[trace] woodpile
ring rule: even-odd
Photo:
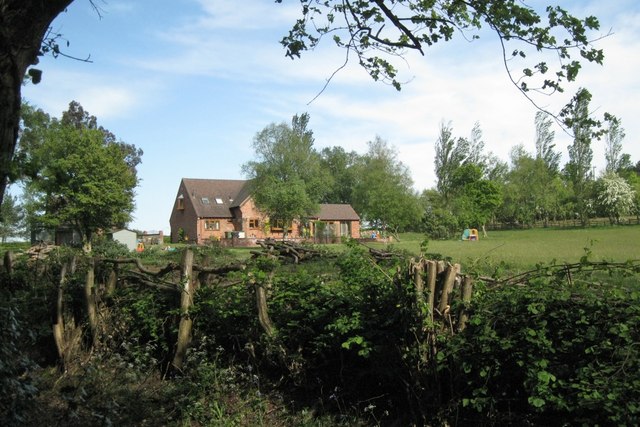
[[[259,251],[251,251],[252,256],[253,258],[266,257],[276,258],[285,261],[290,261],[297,264],[301,261],[310,259],[321,256],[323,253],[310,247],[301,245],[288,241],[281,241],[269,238],[262,241],[257,242],[262,249]]]
[[[25,252],[31,260],[40,260],[48,258],[50,252],[58,248],[58,246],[50,244],[44,243],[40,243],[31,247]]]

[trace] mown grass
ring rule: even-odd
[[[621,262],[640,259],[640,226],[620,226],[618,227],[600,227],[572,229],[538,229],[499,231],[490,231],[487,238],[481,237],[479,241],[471,241],[449,240],[445,241],[429,240],[427,248],[428,253],[440,254],[466,266],[478,266],[485,270],[500,265],[510,271],[523,271],[532,268],[541,263],[575,263],[588,254],[591,261],[610,261]],[[393,243],[392,247],[403,250],[416,255],[420,253],[420,244],[426,237],[418,233],[407,233],[400,236],[400,241]],[[386,246],[383,244],[370,245],[379,248]]]

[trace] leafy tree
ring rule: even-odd
[[[259,209],[266,213],[272,221],[278,220],[289,226],[294,219],[299,219],[318,213],[319,202],[327,190],[325,183],[329,181],[326,171],[322,169],[320,156],[313,147],[313,132],[307,128],[310,116],[305,113],[293,117],[291,125],[284,123],[276,124],[272,123],[256,134],[253,141],[253,146],[257,160],[243,164],[243,171],[251,181],[251,191],[255,202]]]
[[[538,111],[536,114],[534,122],[535,124],[535,135],[536,159],[542,160],[547,170],[551,176],[556,176],[559,170],[561,156],[560,152],[554,151],[555,145],[553,142],[555,137],[555,132],[551,130],[552,122],[550,116],[546,113]]]
[[[0,238],[4,244],[8,238],[17,237],[23,234],[24,228],[24,221],[25,217],[23,208],[19,203],[17,197],[7,194],[4,199],[0,208]]]
[[[505,191],[504,205],[502,206],[500,215],[504,221],[531,224],[537,220],[542,220],[546,227],[550,219],[559,215],[558,208],[565,193],[563,184],[557,171],[554,173],[552,168],[547,163],[544,156],[534,158],[532,154],[526,152],[522,146],[515,146],[511,154],[512,168],[508,175]]]
[[[435,145],[435,158],[434,160],[437,183],[436,187],[443,197],[443,201],[447,204],[451,201],[454,185],[453,181],[454,175],[459,168],[466,164],[474,164],[480,166],[484,171],[485,163],[485,157],[482,152],[484,147],[482,139],[482,133],[478,123],[475,124],[472,130],[470,139],[453,137],[451,123],[446,124],[442,123],[440,129],[440,133]]]
[[[619,224],[621,217],[630,213],[633,209],[636,195],[631,186],[621,177],[614,173],[607,173],[597,181],[596,200],[603,213],[608,216],[612,224]]]
[[[482,177],[483,172],[481,166],[473,163],[467,163],[457,169],[454,174],[453,183],[455,198],[453,202],[454,211],[459,219],[461,227],[483,227],[503,201],[499,186],[494,182]]]
[[[357,182],[354,187],[353,194],[354,208],[364,220],[369,222],[374,226],[394,233],[409,228],[419,226],[421,215],[419,201],[412,187],[413,183],[408,169],[402,162],[397,159],[397,152],[383,139],[376,137],[374,141],[370,141],[368,152],[361,158],[361,162],[358,167]]]
[[[593,121],[589,117],[589,105],[592,95],[585,89],[580,89],[576,95],[574,104],[570,113],[570,117],[573,128],[574,139],[573,144],[568,147],[569,155],[569,161],[565,166],[565,172],[573,187],[576,207],[580,219],[583,226],[587,225],[589,216],[591,189],[591,183],[593,176],[591,168],[593,155],[591,145],[591,141]]]
[[[622,141],[625,136],[624,128],[621,127],[619,120],[613,120],[609,123],[609,127],[605,137],[605,154],[606,164],[605,171],[608,173],[614,173],[619,172],[629,166],[630,162],[627,155],[625,163],[622,151]]]
[[[356,167],[360,157],[355,151],[347,152],[341,147],[326,147],[321,152],[321,159],[322,169],[328,172],[331,179],[326,192],[322,200],[323,203],[352,203],[352,199],[353,185],[355,181]]]
[[[64,225],[71,225],[82,234],[85,247],[90,248],[91,237],[97,230],[126,225],[130,220],[134,205],[134,190],[138,182],[135,169],[143,152],[130,145],[118,142],[115,138],[106,138],[104,129],[73,125],[54,118],[49,124],[36,121],[35,129],[26,129],[23,133],[26,139],[24,147],[25,168],[35,173],[31,176],[25,176],[27,193],[30,200],[30,210],[39,224],[55,228]],[[133,151],[137,154],[134,161],[130,157]]]

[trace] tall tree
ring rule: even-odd
[[[558,173],[560,166],[561,153],[554,150],[555,146],[554,141],[555,137],[555,133],[551,128],[553,123],[551,117],[545,112],[538,111],[535,116],[535,135],[536,159],[541,159],[552,176]]]
[[[359,156],[355,151],[347,152],[341,147],[325,147],[321,152],[321,159],[322,169],[328,173],[330,180],[327,184],[327,191],[322,200],[323,203],[343,203],[352,204],[352,198],[353,186],[356,181],[356,166],[359,160]]]
[[[421,219],[422,214],[418,197],[413,190],[413,182],[408,168],[398,159],[396,150],[380,137],[376,138],[368,143],[368,152],[361,157],[361,161],[358,167],[357,181],[353,191],[353,203],[355,209],[363,219],[374,226],[395,234],[399,231],[412,227],[418,227]]]
[[[628,164],[623,164],[622,141],[626,135],[624,129],[621,125],[619,120],[613,120],[609,122],[609,126],[605,136],[605,158],[606,162],[605,171],[608,173],[619,173],[625,166],[629,166],[630,161],[626,162]]]
[[[295,219],[300,219],[317,213],[320,201],[327,190],[325,183],[329,181],[327,174],[321,167],[321,158],[313,146],[314,140],[312,131],[308,129],[309,115],[305,113],[293,117],[290,125],[286,123],[276,124],[272,123],[256,134],[253,141],[256,160],[248,162],[243,165],[244,174],[251,180],[251,191],[255,202],[260,209],[269,216],[271,220],[281,221],[288,226]]]
[[[134,191],[138,181],[135,168],[139,162],[142,152],[131,145],[105,138],[105,130],[95,127],[74,124],[55,119],[43,123],[45,115],[38,113],[25,120],[25,125],[31,124],[35,127],[23,129],[24,144],[20,144],[27,166],[24,168],[34,173],[24,176],[32,213],[38,223],[48,227],[71,226],[81,233],[86,248],[90,248],[91,237],[97,230],[126,225],[130,220],[134,205]],[[132,161],[129,157],[132,151],[138,156]],[[43,121],[34,120],[35,116]]]
[[[477,165],[484,172],[487,165],[487,157],[483,154],[484,144],[482,140],[482,132],[479,123],[475,123],[472,129],[470,138],[454,138],[451,122],[445,124],[444,121],[441,125],[438,139],[435,145],[435,155],[434,162],[437,181],[436,187],[441,194],[445,203],[448,204],[451,200],[454,183],[453,182],[454,176],[456,172],[461,166],[469,164]]]
[[[574,137],[573,144],[568,147],[569,161],[565,166],[565,171],[572,185],[575,199],[575,203],[580,220],[583,226],[587,225],[589,217],[591,185],[593,181],[592,161],[593,155],[591,146],[592,126],[593,121],[589,116],[589,104],[591,100],[591,94],[584,88],[578,91],[575,97],[575,102],[570,112],[570,116],[573,126],[573,133]]]

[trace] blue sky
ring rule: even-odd
[[[39,66],[44,72],[41,84],[24,86],[23,98],[57,117],[75,99],[103,125],[123,140],[144,150],[132,229],[169,231],[169,218],[181,177],[243,179],[240,166],[254,157],[251,146],[254,135],[270,123],[289,122],[294,114],[309,112],[317,149],[335,145],[364,154],[368,142],[378,135],[396,148],[400,159],[410,168],[417,191],[434,186],[433,154],[440,124],[451,121],[455,136],[468,136],[475,121],[480,123],[486,148],[506,161],[513,146],[522,143],[530,152],[534,146],[534,107],[509,82],[502,63],[499,43],[488,33],[472,44],[462,39],[428,48],[424,57],[411,53],[397,65],[406,84],[400,92],[371,78],[353,62],[337,74],[323,93],[314,100],[334,71],[344,63],[344,54],[328,40],[295,62],[285,57],[279,42],[298,15],[299,1],[287,0],[279,5],[270,0],[180,0],[96,1],[102,11],[101,19],[87,0],[77,0],[54,23],[53,27],[69,41],[68,53],[80,57],[90,56],[91,64],[62,58],[42,58]],[[577,15],[594,14],[600,18],[602,33],[614,33],[597,44],[605,49],[605,66],[585,65],[576,84],[568,86],[566,94],[537,98],[540,104],[557,111],[579,87],[587,87],[593,94],[591,109],[601,113],[607,111],[621,118],[626,134],[622,148],[636,161],[640,160],[640,78],[640,3],[635,0],[583,1],[556,0],[548,3],[558,3]],[[566,147],[572,140],[556,127],[556,143],[566,162]],[[594,142],[594,163],[599,170],[604,166],[603,142]],[[534,0],[527,2],[537,8],[547,3]]]

